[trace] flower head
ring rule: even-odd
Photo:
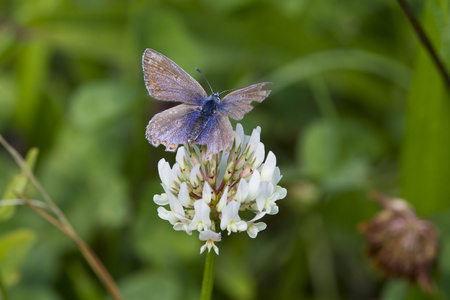
[[[254,223],[267,214],[274,214],[278,212],[277,200],[284,199],[287,190],[277,185],[281,178],[280,170],[276,165],[276,156],[270,151],[264,163],[264,145],[260,141],[260,127],[253,130],[251,136],[246,136],[241,125],[237,123],[232,149],[228,152],[222,152],[206,157],[207,146],[187,145],[178,149],[176,156],[176,162],[172,168],[163,158],[159,163],[158,168],[165,193],[154,196],[154,202],[159,205],[158,214],[161,218],[167,220],[173,225],[175,230],[183,230],[190,235],[192,231],[198,231],[200,240],[207,242],[201,248],[202,253],[207,247],[209,252],[212,247],[218,255],[218,247],[213,243],[221,240],[221,230],[229,233],[246,231],[251,238],[255,238],[259,232],[265,229],[267,225],[262,222]],[[243,220],[240,214],[245,211],[250,215],[250,220]],[[162,207],[168,205],[170,210]]]
[[[438,251],[438,234],[436,229],[431,222],[418,218],[415,214],[411,206],[405,201],[401,199],[392,199],[382,195],[375,194],[373,198],[377,202],[383,207],[383,210],[376,215],[373,219],[361,225],[361,228],[365,236],[368,246],[368,253],[375,261],[377,266],[383,270],[388,275],[405,278],[412,282],[416,283],[424,290],[430,292],[434,289],[431,277],[436,260]]]

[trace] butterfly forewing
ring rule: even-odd
[[[142,62],[143,66],[145,83],[148,91],[151,96],[159,100],[180,102],[195,105],[202,105],[204,100],[208,96],[199,83],[175,63],[171,60],[155,50],[150,49],[146,49],[143,55]]]
[[[225,96],[222,101],[219,110],[225,113],[231,117],[236,120],[241,120],[246,113],[253,109],[250,102],[262,102],[269,94],[271,90],[261,90],[262,86],[263,87],[272,83],[267,82],[263,83],[255,84],[232,92]]]

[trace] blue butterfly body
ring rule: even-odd
[[[219,107],[221,100],[218,93],[215,93],[206,98],[204,104],[202,105],[200,113],[198,117],[194,122],[194,125],[192,129],[191,135],[189,139],[190,142],[196,141],[207,126],[211,119],[217,111]]]
[[[143,56],[144,79],[150,95],[158,100],[180,102],[181,104],[157,114],[151,119],[147,127],[146,136],[150,143],[156,146],[163,144],[167,151],[175,151],[179,144],[196,144],[207,145],[207,154],[213,154],[223,151],[229,151],[232,145],[233,135],[228,116],[239,120],[249,111],[253,108],[250,104],[252,101],[261,102],[269,95],[270,90],[261,90],[262,87],[270,83],[255,84],[232,92],[221,99],[219,93],[214,93],[208,96],[199,83],[172,61],[163,55],[151,49],[146,49]]]

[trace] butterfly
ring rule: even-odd
[[[167,151],[175,151],[179,144],[207,145],[206,157],[223,151],[227,152],[231,149],[233,141],[233,132],[228,116],[236,120],[242,119],[245,114],[253,109],[251,102],[262,102],[269,94],[271,90],[262,90],[262,87],[272,83],[266,82],[252,85],[234,91],[221,98],[219,92],[213,92],[209,96],[198,82],[175,63],[164,55],[152,49],[145,49],[142,60],[145,84],[150,95],[159,100],[177,102],[181,104],[156,114],[150,121],[146,129],[146,137],[149,142],[156,147],[161,144],[165,146]]]

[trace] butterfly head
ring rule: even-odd
[[[212,94],[206,98],[204,103],[202,106],[202,114],[206,116],[211,116],[216,110],[217,106],[221,101],[220,94],[216,92]]]

